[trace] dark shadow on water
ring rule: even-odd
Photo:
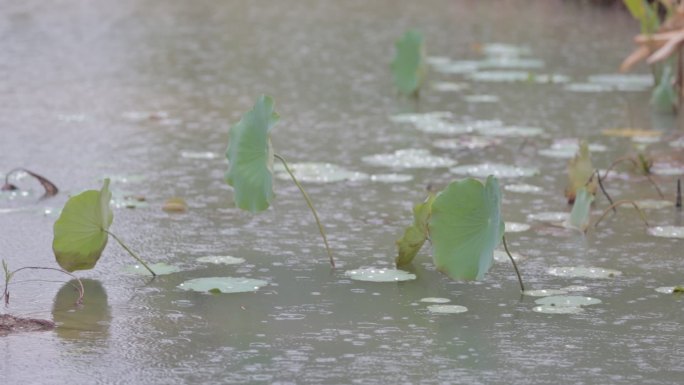
[[[83,304],[79,306],[75,305],[78,297],[78,284],[76,280],[69,281],[59,290],[55,298],[52,311],[53,319],[57,325],[56,332],[59,337],[69,340],[76,339],[107,339],[109,335],[109,329],[111,318],[111,312],[108,303],[107,294],[100,281],[89,279],[83,279],[82,281],[85,292]]]

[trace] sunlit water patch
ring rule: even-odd
[[[216,255],[218,256],[205,256],[197,258],[196,260],[201,263],[221,264],[226,265],[230,265],[241,264],[245,262],[244,258],[237,257],[226,255],[222,256]]]
[[[479,178],[485,178],[490,175],[500,178],[512,178],[527,177],[535,175],[540,171],[535,168],[527,168],[494,163],[485,163],[483,164],[465,165],[451,168],[450,171],[455,174],[472,176]]]
[[[524,232],[530,229],[531,227],[529,224],[516,222],[507,222],[509,221],[505,222],[505,232],[509,233]]]
[[[486,94],[478,94],[474,95],[467,95],[463,97],[463,100],[468,103],[496,103],[500,101],[500,97],[496,95]]]
[[[430,313],[437,314],[455,314],[464,313],[468,311],[468,307],[457,305],[429,305],[427,308]]]
[[[396,168],[404,168],[408,169],[417,168],[432,168],[449,167],[457,163],[455,161],[446,157],[432,155],[429,150],[419,149],[402,149],[390,154],[380,154],[362,157],[363,161],[372,165]]]
[[[420,302],[430,303],[434,303],[441,304],[450,302],[451,300],[447,298],[433,297],[428,297],[420,299]]]
[[[477,129],[477,132],[482,135],[488,136],[511,137],[522,137],[520,138],[533,137],[538,136],[543,134],[544,130],[542,128],[534,127],[512,126],[498,126],[496,127],[489,127],[485,128]]]
[[[651,89],[654,85],[653,75],[649,74],[598,74],[596,75],[589,76],[588,81],[589,83],[602,85],[611,87],[616,90],[621,91],[646,91]]]
[[[681,286],[670,286],[660,287],[653,289],[657,292],[664,294],[684,294],[684,286],[679,285]]]
[[[208,152],[186,151],[182,151],[181,153],[181,157],[187,159],[188,159],[211,160],[221,158],[221,155],[218,154],[213,152]]]
[[[247,278],[225,277],[206,277],[188,280],[178,285],[178,288],[185,290],[216,294],[217,293],[234,293],[253,292],[268,284],[266,281],[257,279]]]
[[[560,225],[569,219],[570,214],[566,212],[541,212],[539,213],[529,214],[527,218],[530,220],[542,222],[549,223],[556,225]]]
[[[539,150],[538,153],[543,156],[555,158],[565,158],[569,159],[574,157],[579,150],[579,143],[577,139],[561,139],[553,142],[550,148]],[[599,152],[603,152],[607,151],[607,147],[603,145],[594,143],[589,145],[589,149],[592,153]]]
[[[647,232],[651,235],[657,237],[667,238],[671,238],[684,239],[684,226],[655,226],[647,228]]]
[[[331,183],[343,181],[357,181],[369,179],[369,175],[361,172],[352,171],[337,165],[329,163],[303,162],[299,163],[289,163],[290,169],[300,182],[311,183]],[[282,164],[275,164],[274,168],[277,178],[286,180],[291,178],[289,175]]]
[[[361,269],[351,270],[345,272],[345,276],[357,281],[380,282],[396,282],[413,280],[417,279],[415,275],[402,270],[381,268],[365,268]]]
[[[597,267],[554,267],[547,270],[550,275],[561,277],[574,278],[610,279],[622,275],[622,272],[616,270]]]
[[[166,275],[174,273],[181,271],[181,268],[177,266],[168,264],[162,262],[162,263],[147,264],[154,271],[156,275]],[[126,272],[140,275],[153,276],[142,264],[136,264],[130,266],[124,267]]]
[[[517,193],[528,194],[534,194],[542,192],[543,190],[541,187],[533,185],[527,184],[511,184],[504,186],[504,190],[513,192]]]
[[[505,251],[506,250],[494,250],[493,255],[494,261],[498,263],[510,263],[510,259],[508,255]],[[520,262],[528,258],[517,252],[511,252],[511,256],[516,262]]]
[[[560,289],[537,289],[535,290],[525,290],[522,295],[525,295],[535,297],[541,297],[554,296],[568,294],[568,291],[567,291]]]
[[[442,82],[436,82],[432,83],[432,87],[435,91],[442,92],[459,92],[464,91],[470,88],[470,85],[466,83]]]
[[[491,137],[472,136],[468,135],[469,136],[462,136],[455,138],[442,139],[432,142],[434,146],[441,149],[452,150],[468,149],[469,150],[485,148],[501,144],[501,140],[497,138]]]

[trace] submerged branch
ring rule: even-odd
[[[275,158],[281,161],[285,169],[290,176],[297,187],[298,187],[304,198],[314,217],[320,233],[323,239],[325,246],[332,268],[335,268],[335,263],[333,257],[324,229],[316,211],[310,198],[304,189],[291,170],[288,164],[284,158],[278,154],[274,154]]]

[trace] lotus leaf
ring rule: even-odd
[[[54,226],[53,250],[58,264],[64,269],[70,272],[89,269],[94,267],[106,246],[108,239],[108,230],[113,220],[113,213],[109,204],[111,197],[109,187],[110,179],[105,179],[101,191],[89,190],[72,197],[68,200]]]
[[[239,122],[231,127],[229,135],[229,145],[226,154],[230,167],[226,173],[226,182],[234,188],[234,201],[239,208],[252,212],[262,211],[268,208],[275,195],[272,188],[274,154],[272,148],[269,135],[271,129],[279,120],[278,114],[274,112],[274,104],[271,97],[262,95],[257,100],[252,110],[248,111]]]
[[[409,30],[396,43],[396,54],[391,66],[396,86],[403,95],[416,95],[423,81],[426,70],[423,37],[420,32],[413,30]]]
[[[432,212],[428,222],[429,233],[434,249],[433,259],[438,269],[454,279],[481,279],[493,264],[494,249],[501,243],[505,227],[500,210],[501,194],[496,177],[489,176],[484,184],[478,180],[470,178],[452,183],[436,197],[432,205]]]
[[[598,187],[598,182],[592,178],[594,172],[589,147],[587,141],[581,141],[579,149],[574,158],[569,161],[568,168],[568,184],[565,193],[569,203],[573,203],[575,199],[578,189],[585,187],[587,191],[593,195],[595,194]]]
[[[431,206],[435,198],[435,194],[430,194],[425,201],[416,205],[413,209],[414,219],[412,225],[406,228],[403,237],[396,242],[398,249],[398,255],[395,261],[398,267],[410,264],[422,247],[425,241],[428,237],[428,220],[430,216]]]

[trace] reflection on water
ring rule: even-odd
[[[82,279],[85,296],[81,305],[75,305],[79,296],[77,280],[73,280],[64,284],[55,296],[52,312],[53,320],[57,325],[56,332],[59,337],[68,340],[88,340],[93,339],[106,341],[109,337],[110,324],[112,317],[106,291],[100,281],[91,279]]]
[[[571,92],[566,85],[586,83],[592,75],[612,73],[632,47],[631,37],[639,28],[626,12],[589,6],[583,1],[376,0],[255,2],[251,1],[122,0],[114,2],[51,2],[27,0],[3,4],[0,21],[0,170],[21,165],[47,176],[65,191],[48,201],[53,208],[61,208],[68,195],[96,187],[106,175],[122,196],[144,196],[146,205],[118,205],[112,229],[149,262],[179,266],[182,271],[153,279],[121,273],[132,261],[115,243],[108,246],[94,271],[78,272],[86,285],[85,304],[75,309],[76,292],[71,285],[30,287],[24,297],[37,299],[12,304],[18,312],[39,312],[57,292],[52,315],[59,328],[54,332],[11,336],[0,339],[0,383],[77,383],[168,384],[180,383],[423,384],[679,383],[684,369],[681,297],[655,292],[655,288],[681,284],[681,240],[648,236],[635,210],[623,209],[585,235],[529,219],[544,213],[568,212],[563,195],[567,159],[539,156],[557,142],[584,139],[608,150],[593,153],[593,165],[605,169],[615,158],[635,152],[631,138],[603,136],[601,130],[613,128],[657,129],[667,141],[677,136],[675,119],[651,114],[645,91]],[[411,205],[424,199],[426,185],[441,188],[458,176],[445,167],[401,169],[410,179],[385,183],[361,180],[305,184],[325,225],[339,268],[331,272],[310,214],[294,184],[275,178],[276,200],[270,209],[255,216],[235,209],[224,177],[228,129],[262,92],[274,96],[282,121],[271,133],[283,156],[294,163],[334,164],[367,176],[400,171],[362,159],[407,148],[461,165],[500,164],[539,169],[539,173],[502,180],[504,220],[532,225],[528,231],[508,234],[510,247],[526,257],[519,265],[530,290],[583,286],[582,295],[604,301],[573,315],[534,313],[535,296],[520,297],[510,262],[496,264],[482,282],[452,282],[436,271],[426,246],[410,268],[417,279],[398,283],[359,282],[344,276],[344,271],[370,267],[392,269],[396,240],[410,221]],[[426,37],[428,54],[454,61],[481,61],[485,56],[524,47],[538,74],[562,74],[573,78],[570,84],[478,82],[457,74],[430,73],[419,100],[396,98],[388,68],[395,39],[409,28],[419,28]],[[43,205],[23,206],[36,198],[0,195],[0,249],[11,266],[50,265],[53,216],[43,216]],[[177,289],[186,280],[215,276],[256,279],[270,283],[254,293],[206,294]],[[625,168],[605,182],[614,199],[654,199],[655,191]],[[422,131],[388,118],[401,113],[427,114],[447,110],[443,125]],[[549,268],[593,266],[623,273],[610,278],[548,274]],[[438,146],[464,130],[479,137],[487,131],[500,135],[483,146]],[[460,314],[432,314],[421,298],[442,297],[469,310]],[[648,210],[649,222],[680,226],[682,214],[667,208]],[[184,215],[169,215],[161,207],[170,196],[182,197],[189,205]],[[198,258],[219,255],[240,257],[240,264],[209,264]],[[675,176],[654,176],[668,197],[674,196]],[[643,144],[653,155],[677,150],[663,141]],[[530,65],[507,57],[505,65]],[[596,209],[607,207],[598,196]]]

